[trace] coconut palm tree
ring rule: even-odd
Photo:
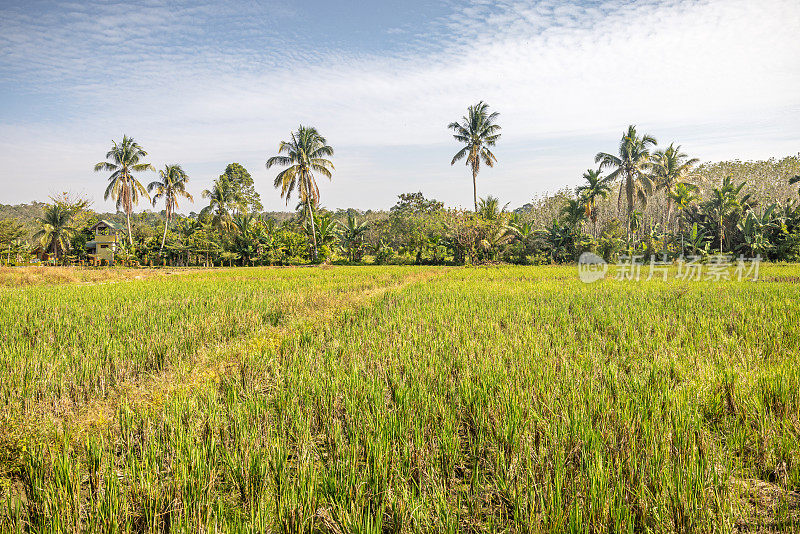
[[[45,207],[42,217],[37,218],[37,222],[41,225],[41,229],[34,235],[34,239],[38,240],[41,245],[43,250],[49,254],[53,254],[57,259],[63,255],[69,248],[69,241],[76,232],[75,228],[71,226],[75,214],[75,210],[60,203],[56,203]]]
[[[488,167],[493,167],[497,159],[488,147],[494,146],[501,135],[498,131],[502,128],[495,122],[500,113],[496,112],[488,113],[489,106],[482,101],[477,104],[469,107],[466,115],[462,117],[461,122],[452,122],[447,127],[454,131],[453,138],[464,145],[451,160],[451,166],[462,159],[466,158],[466,165],[470,166],[472,171],[474,204],[475,211],[478,212],[478,204],[476,184],[476,179],[479,172],[481,159]]]
[[[627,243],[630,247],[630,235],[631,217],[634,210],[636,199],[645,203],[653,188],[652,180],[648,174],[652,163],[652,156],[650,150],[657,142],[653,137],[647,134],[640,137],[634,125],[630,125],[626,133],[622,136],[617,155],[601,152],[595,156],[595,162],[600,164],[600,169],[611,168],[615,169],[608,175],[611,179],[622,178],[623,183],[620,189],[620,202],[624,190],[626,196],[627,204]]]
[[[140,195],[150,198],[145,188],[131,173],[155,169],[151,164],[142,162],[141,159],[147,156],[147,152],[143,150],[141,146],[128,136],[123,136],[123,140],[118,143],[112,140],[113,145],[111,150],[106,155],[106,159],[112,161],[98,162],[94,168],[95,172],[106,171],[113,173],[109,176],[109,184],[104,194],[106,200],[110,197],[115,200],[117,210],[123,209],[126,214],[129,244],[133,245],[130,219],[130,215],[138,201]]]
[[[334,167],[333,162],[324,158],[333,156],[334,150],[314,127],[307,127],[300,125],[297,131],[291,133],[290,141],[282,141],[279,146],[278,155],[269,158],[266,163],[267,170],[276,165],[288,167],[277,175],[274,181],[274,188],[281,188],[281,197],[286,199],[287,204],[294,190],[297,189],[300,199],[312,214],[314,206],[318,205],[320,196],[314,173],[319,173],[331,180]],[[313,261],[317,260],[317,245],[314,216],[310,220],[312,227],[313,253]]]
[[[147,186],[148,192],[156,191],[152,198],[152,203],[154,207],[159,199],[164,198],[165,202],[165,210],[166,214],[165,227],[159,254],[163,253],[167,229],[173,215],[179,206],[177,201],[179,197],[184,197],[193,203],[193,196],[187,192],[185,188],[189,178],[180,165],[175,164],[171,165],[166,165],[164,169],[159,172],[160,180],[154,181]]]
[[[657,150],[654,154],[653,161],[652,172],[657,190],[664,190],[668,193],[678,184],[685,181],[686,176],[699,161],[699,158],[694,158],[688,159],[688,155],[680,151],[681,145],[675,146],[673,142],[665,150]],[[665,226],[669,222],[673,207],[671,196],[667,194],[667,209],[665,221]]]
[[[593,227],[593,234],[596,238],[596,226],[598,215],[596,203],[599,198],[606,199],[611,189],[611,185],[615,178],[610,176],[603,177],[601,169],[595,170],[589,169],[582,175],[587,183],[576,188],[576,192],[583,200],[585,204],[586,216],[592,221]]]
[[[726,236],[726,230],[728,226],[735,222],[734,220],[752,207],[750,195],[746,194],[741,197],[739,197],[747,182],[743,182],[738,185],[734,185],[730,176],[724,178],[723,182],[719,188],[713,188],[709,198],[704,204],[704,208],[709,217],[713,219],[718,225],[720,248],[720,254],[723,253]]]
[[[679,182],[671,190],[667,191],[669,201],[675,205],[679,210],[678,223],[678,230],[681,235],[681,256],[684,251],[683,231],[685,211],[692,203],[698,199],[698,194],[699,189],[696,185],[684,182]]]

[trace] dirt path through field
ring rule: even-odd
[[[112,429],[118,408],[124,403],[131,406],[157,410],[176,395],[187,395],[218,383],[226,375],[238,371],[243,356],[254,351],[265,351],[276,348],[289,336],[296,335],[300,328],[314,328],[335,321],[344,311],[371,306],[387,294],[398,292],[413,284],[425,283],[445,272],[444,268],[413,271],[391,285],[380,285],[376,283],[374,287],[335,295],[325,294],[316,299],[314,295],[299,308],[287,310],[287,314],[278,325],[246,337],[228,341],[199,351],[194,357],[176,367],[171,366],[160,373],[143,376],[136,380],[125,382],[104,398],[90,400],[87,404],[68,408],[60,413],[54,414],[59,426],[67,425],[77,438],[87,433],[106,432]]]

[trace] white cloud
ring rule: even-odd
[[[660,130],[674,133],[687,149],[703,158],[762,157],[795,152],[791,140],[800,137],[800,61],[800,6],[789,0],[746,1],[652,0],[638,4],[613,0],[582,6],[547,0],[536,2],[509,0],[497,3],[473,1],[427,27],[427,34],[402,51],[381,55],[298,47],[291,40],[266,51],[247,43],[217,43],[203,40],[203,26],[193,22],[231,14],[214,7],[109,7],[90,19],[90,9],[78,4],[67,18],[16,16],[0,25],[2,60],[10,79],[42,80],[36,89],[46,94],[55,82],[64,107],[62,120],[4,121],[0,127],[3,182],[14,180],[22,168],[31,180],[10,185],[11,196],[18,200],[41,197],[40,190],[53,184],[88,183],[101,178],[85,172],[104,153],[111,138],[126,133],[142,141],[158,163],[179,161],[193,172],[198,189],[219,174],[228,161],[241,161],[254,173],[269,207],[281,207],[262,162],[299,122],[316,125],[337,149],[335,184],[322,187],[328,206],[387,207],[398,192],[424,187],[452,204],[471,204],[465,169],[448,167],[449,158],[456,148],[444,126],[480,98],[502,113],[503,137],[496,151],[501,164],[479,176],[479,188],[522,203],[535,193],[578,178],[597,150],[613,149],[620,131],[631,122],[658,136]],[[159,46],[159,34],[168,30],[184,36],[201,47]],[[259,24],[242,27],[242,34],[264,39]],[[40,159],[43,144],[54,156]],[[789,129],[781,134],[770,122]]]

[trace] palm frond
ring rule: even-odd
[[[291,158],[284,156],[273,156],[268,159],[266,163],[266,168],[268,169],[276,165],[281,166],[285,166],[290,165],[292,161]],[[285,145],[282,142],[281,145]]]
[[[462,159],[469,153],[469,148],[471,148],[467,146],[465,147],[464,147],[456,153],[451,162],[451,166]]]

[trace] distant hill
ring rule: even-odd
[[[21,222],[29,232],[32,235],[37,229],[36,219],[42,216],[46,203],[35,201],[29,204],[22,204],[12,205],[0,204],[0,220],[5,219],[15,219]]]

